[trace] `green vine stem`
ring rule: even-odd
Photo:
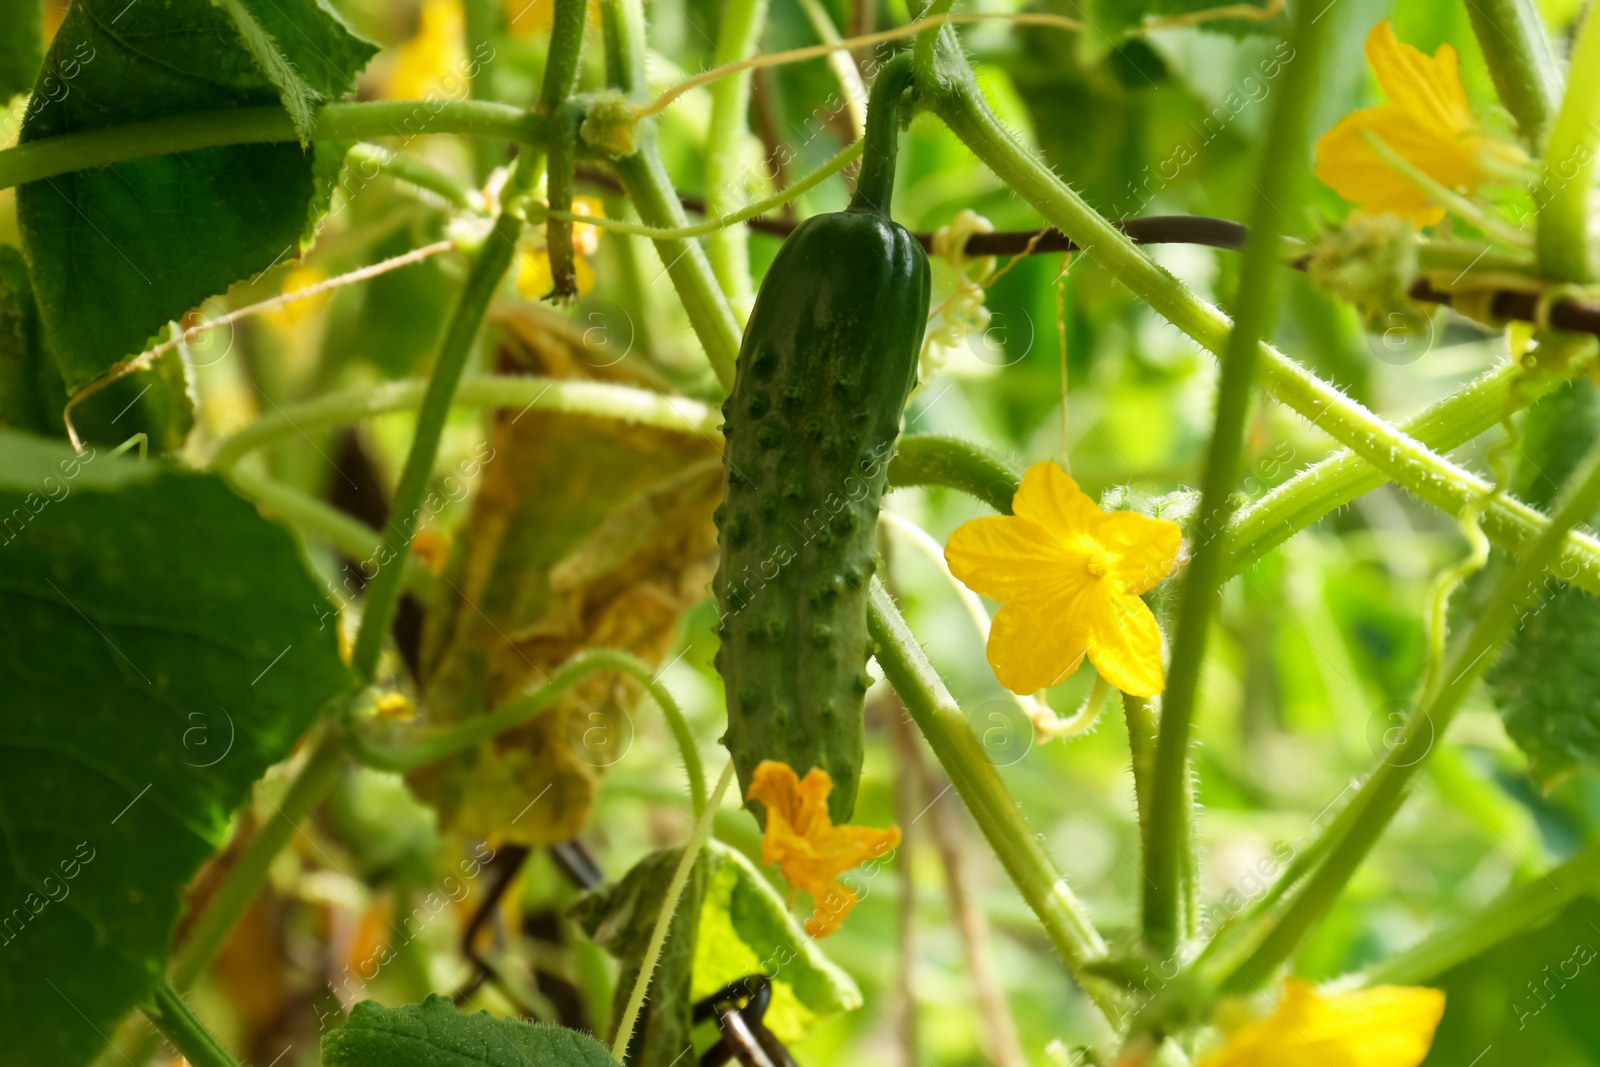
[[[1553,55],[1537,0],[1476,0],[1464,5],[1502,104],[1515,120],[1525,146],[1535,155],[1539,154],[1560,99],[1562,74]]]
[[[903,435],[889,466],[889,479],[892,487],[939,486],[957,489],[985,503],[1001,514],[1011,514],[1013,497],[1020,486],[1021,474],[1009,462],[980,445],[954,437],[931,434]]]
[[[1234,968],[1225,961],[1215,966],[1225,990],[1247,990],[1260,985],[1292,954],[1307,931],[1325,914],[1398,809],[1413,777],[1445,734],[1467,693],[1493,662],[1495,654],[1525,615],[1542,607],[1547,585],[1544,570],[1555,559],[1566,531],[1593,515],[1600,503],[1600,448],[1597,444],[1581,462],[1565,486],[1553,519],[1485,603],[1436,693],[1406,720],[1403,740],[1386,755],[1314,847],[1326,856],[1258,937],[1246,938],[1247,956]]]
[[[869,630],[877,646],[875,657],[941,763],[971,814],[1026,902],[1037,915],[1049,937],[1093,1001],[1114,1021],[1122,1014],[1113,985],[1086,972],[1085,967],[1103,959],[1108,949],[1086,912],[1030,828],[985,750],[879,579],[872,580],[869,604]]]
[[[578,130],[587,110],[586,104],[578,99],[559,103],[549,118],[547,141],[548,167],[546,175],[546,197],[548,210],[544,221],[546,252],[552,285],[548,298],[558,303],[568,301],[577,295],[576,258],[573,243],[574,222],[571,214],[575,183],[574,171],[579,134]],[[578,7],[582,8],[583,0],[577,0]]]
[[[1576,899],[1600,887],[1600,844],[1594,844],[1540,877],[1510,888],[1477,912],[1434,933],[1412,947],[1371,966],[1360,974],[1364,985],[1420,985],[1525,930],[1548,919]]]
[[[1227,528],[1230,561],[1235,570],[1243,569],[1301,529],[1387,482],[1387,477],[1364,458],[1349,450],[1341,450],[1310,466],[1235,513]],[[1401,431],[1437,452],[1445,453],[1484,433],[1508,415],[1565,386],[1585,365],[1576,362],[1563,373],[1532,373],[1507,360],[1399,425]],[[1595,592],[1600,592],[1600,557],[1587,560],[1583,573],[1591,574]]]
[[[1239,279],[1236,317],[1223,350],[1211,441],[1204,470],[1194,547],[1182,580],[1167,685],[1162,697],[1156,758],[1152,776],[1144,892],[1143,927],[1146,944],[1162,958],[1173,953],[1185,932],[1183,900],[1195,849],[1190,760],[1191,733],[1200,672],[1219,588],[1226,575],[1226,539],[1220,535],[1232,514],[1231,497],[1238,482],[1249,415],[1250,388],[1255,379],[1261,340],[1270,332],[1279,272],[1278,251],[1284,219],[1296,211],[1309,146],[1309,113],[1320,69],[1326,21],[1301,7],[1288,36],[1295,55],[1272,107],[1249,217],[1249,233]]]
[[[700,244],[694,238],[662,238],[653,242],[716,375],[724,390],[732,387],[741,331]],[[635,154],[613,164],[636,211],[648,226],[683,227],[689,222],[664,167],[654,135],[653,120],[644,120],[638,133],[639,147]]]
[[[694,400],[621,385],[528,376],[476,376],[463,379],[453,398],[454,405],[466,407],[550,411],[613,419],[627,423],[720,438],[720,416],[713,408]],[[419,379],[333,392],[268,414],[222,441],[213,454],[211,468],[224,472],[232,469],[246,454],[299,434],[299,429],[309,432],[350,424],[381,414],[418,409],[425,395],[428,381]]]
[[[451,404],[491,301],[512,262],[523,222],[510,212],[502,212],[474,259],[447,325],[438,356],[419,409],[413,441],[393,496],[382,548],[388,559],[399,560],[407,557]],[[367,584],[364,609],[350,664],[362,683],[372,681],[399,597],[403,568],[382,566]],[[525,152],[519,161],[516,174],[526,175],[535,152]]]
[[[1150,699],[1124,694],[1121,699],[1129,738],[1130,764],[1134,788],[1136,812],[1139,826],[1144,867],[1148,867],[1151,782],[1154,770],[1158,731],[1156,709]]]
[[[697,817],[706,806],[706,786],[703,767],[689,724],[674,697],[648,665],[627,652],[611,649],[588,649],[571,656],[537,688],[500,706],[494,711],[436,731],[423,726],[404,726],[401,735],[417,738],[397,745],[372,734],[359,724],[348,735],[349,750],[360,762],[387,771],[407,771],[453,755],[520,725],[547,710],[577,683],[598,672],[612,672],[633,678],[643,686],[664,715],[683,761]]]
[[[239,1063],[191,1010],[171,984],[163,981],[153,991],[152,1002],[141,1009],[145,1015],[166,1037],[192,1067],[240,1067]]]
[[[1543,175],[1537,188],[1542,201],[1537,219],[1537,249],[1542,276],[1555,281],[1585,283],[1594,280],[1588,250],[1589,197],[1594,183],[1596,146],[1600,138],[1600,9],[1592,8],[1586,13],[1571,55],[1567,89],[1549,135]]]
[[[731,759],[723,769],[711,798],[695,821],[690,840],[684,845],[682,855],[670,881],[644,953],[637,978],[617,1028],[612,1051],[613,1058],[620,1064],[623,1060],[680,899],[701,849],[710,838],[713,819],[734,776],[734,766]]]
[[[241,853],[217,891],[213,894],[173,958],[170,974],[171,985],[180,991],[189,988],[208,966],[233,927],[258,894],[274,858],[295,834],[300,823],[333,786],[344,764],[345,751],[335,734],[324,734],[309,741],[308,759],[274,812]]]
[[[1226,317],[1148,257],[1017,142],[987,107],[960,52],[940,45],[935,75],[921,88],[957,136],[1004,181],[1146,303],[1208,351],[1223,352],[1230,327]],[[1325,431],[1421,499],[1455,517],[1473,500],[1486,494],[1488,484],[1434,452],[1264,342],[1259,351],[1261,383],[1270,395]],[[1482,523],[1492,541],[1520,554],[1546,529],[1546,517],[1509,497],[1502,497],[1489,504]],[[1586,535],[1572,535],[1558,560],[1600,589],[1600,542]]]
[[[648,226],[617,219],[566,215],[568,221],[582,221],[598,229],[659,240],[705,236],[709,239],[742,223],[788,203],[844,169],[862,156],[864,141],[858,140],[848,145],[828,161],[773,195],[748,204],[728,214],[716,215],[701,223],[670,227]],[[549,217],[559,217],[555,211],[548,211]]]
[[[724,391],[731,388],[742,333],[701,245],[691,238],[655,239],[655,247],[687,313],[691,324]],[[612,164],[638,214],[648,226],[681,228],[689,222],[663,163],[656,140],[654,119],[642,119],[635,130],[636,151]],[[601,6],[603,31],[605,35],[608,79],[613,87],[638,102],[647,91],[644,64],[646,48],[644,22],[640,0],[604,0]]]
[[[280,107],[255,107],[203,113],[61,135],[0,150],[0,189],[80,170],[102,167],[129,160],[227,145],[301,141],[287,113]],[[495,138],[536,147],[543,141],[543,124],[535,115],[511,105],[482,101],[403,100],[328,104],[319,111],[312,137],[317,140],[351,141],[433,134],[450,134]]]
[[[873,83],[869,107],[876,120],[867,123],[862,165],[848,209],[853,212],[868,212],[889,218],[900,132],[901,99],[913,78],[911,53],[900,53],[880,67]]]
[[[474,205],[467,192],[449,175],[429,164],[416,154],[397,152],[378,144],[362,142],[351,146],[346,155],[346,166],[361,171],[364,178],[381,172],[394,180],[434,194],[444,200],[454,209],[473,214],[482,214],[481,210]]]
[[[705,170],[707,213],[714,218],[731,215],[740,209],[748,186],[742,161],[750,103],[752,71],[741,71],[711,85],[711,113],[707,135]],[[712,232],[705,244],[712,269],[739,323],[746,321],[754,301],[748,253],[748,229],[735,225]],[[768,0],[724,0],[716,41],[718,54],[735,61],[755,53],[766,19]]]
[[[257,504],[264,514],[276,517],[311,537],[332,544],[351,559],[364,560],[372,558],[381,547],[378,533],[358,520],[294,487],[242,468],[235,468],[227,472],[226,479],[238,493]],[[439,604],[443,595],[442,583],[418,558],[408,555],[404,562],[403,588],[428,605]]]

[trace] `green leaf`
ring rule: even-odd
[[[41,66],[43,50],[43,35],[41,19],[41,0],[0,0],[0,105],[16,94],[27,92],[32,86]]]
[[[626,1058],[630,1064],[674,1063],[691,1048],[693,965],[697,955],[697,932],[711,858],[703,849],[678,903],[641,1015],[634,1028]],[[633,991],[647,945],[682,853],[681,848],[654,851],[638,862],[619,882],[590,892],[573,904],[571,917],[586,934],[621,963],[614,1001],[613,1019],[619,1019]]]
[[[87,450],[81,457],[53,441],[0,429],[0,673],[7,681],[0,740],[0,1004],[0,1065],[73,1067],[91,1060],[115,1025],[162,973],[183,886],[221,843],[230,817],[268,766],[285,758],[322,705],[348,685],[323,593],[287,530],[268,522],[213,475]]]
[[[324,1067],[617,1067],[607,1050],[587,1035],[557,1026],[490,1017],[487,1013],[468,1014],[457,1011],[448,997],[433,995],[420,1004],[388,1009],[371,1000],[356,1005],[344,1026],[323,1037],[322,1060]]]
[[[850,977],[832,963],[794,920],[781,897],[744,855],[713,842],[706,853],[716,861],[702,908],[694,968],[693,1000],[702,998],[741,978],[762,973],[772,978],[772,998],[763,1021],[782,1041],[800,1040],[824,1017],[857,1009],[864,1003],[860,992]]]
[[[22,254],[12,247],[0,245],[0,425],[52,436],[64,436],[61,414],[66,398],[59,372],[44,354],[40,341],[37,311]]]
[[[1600,601],[1582,591],[1550,580],[1542,587],[1535,608],[1525,615],[1487,679],[1511,738],[1528,757],[1534,774],[1547,784],[1578,769],[1600,767]],[[1600,425],[1600,392],[1585,378],[1538,403],[1526,420],[1513,491],[1533,505],[1547,508],[1596,435],[1595,427]]]
[[[143,159],[30,183],[18,189],[18,214],[48,350],[58,364],[69,391],[76,391],[118,361],[141,351],[152,336],[200,302],[296,253],[312,218],[326,206],[313,172],[328,147],[269,144],[224,147]],[[46,71],[54,70],[70,91],[42,102],[24,121],[22,141],[190,113],[283,103],[301,124],[316,101],[345,94],[375,47],[353,35],[333,11],[315,0],[233,0],[226,11],[206,0],[176,0],[162,5],[128,4],[123,0],[79,0],[69,11],[47,57]]]

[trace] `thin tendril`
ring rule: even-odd
[[[273,311],[338,288],[366,280],[419,262],[455,247],[451,240],[443,240],[336,277],[235,310],[213,320],[208,320],[187,328],[169,340],[115,365],[103,375],[72,396],[65,405],[63,417],[70,444],[77,452],[83,448],[72,418],[74,408],[85,399],[124,377],[149,367],[163,354],[216,327],[227,325],[264,312]]]
[[[697,224],[670,228],[660,228],[609,218],[553,211],[541,205],[529,205],[529,210],[547,218],[585,224],[602,230],[654,239],[683,239],[706,235],[761,215],[798,197],[845,168],[861,156],[865,142],[857,140],[803,178],[770,197],[752,203],[738,211]]]
[[[1490,543],[1480,525],[1481,515],[1490,502],[1509,491],[1512,472],[1512,454],[1519,449],[1520,429],[1511,419],[1511,413],[1527,404],[1522,395],[1527,383],[1527,373],[1519,373],[1510,384],[1501,421],[1504,436],[1488,451],[1487,460],[1494,475],[1494,485],[1489,491],[1468,503],[1461,513],[1458,524],[1469,545],[1469,554],[1439,575],[1430,591],[1427,621],[1428,661],[1423,693],[1425,702],[1432,699],[1441,680],[1446,649],[1448,603],[1453,593],[1465,580],[1484,568],[1488,562]],[[1525,330],[1513,328],[1511,342],[1513,361],[1521,365],[1526,348]]]

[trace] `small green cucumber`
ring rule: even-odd
[[[907,64],[895,59],[880,72],[872,91],[862,174],[848,210],[811,217],[786,240],[760,287],[738,359],[734,388],[724,404],[725,496],[717,515],[721,557],[714,587],[721,613],[716,665],[724,681],[728,710],[727,743],[744,791],[761,760],[780,760],[802,775],[818,766],[834,780],[829,812],[836,823],[847,822],[854,808],[863,755],[863,702],[868,683],[867,590],[874,568],[877,518],[902,414],[913,386],[929,306],[930,276],[926,255],[915,238],[887,217],[902,94],[909,80]]]

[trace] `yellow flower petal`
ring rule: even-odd
[[[1013,693],[1028,694],[1059,684],[1078,669],[1090,646],[1090,635],[1084,617],[1075,609],[1079,601],[1068,601],[1065,608],[1046,598],[1023,598],[1010,601],[1001,607],[994,617],[986,649],[988,659],[999,683]]]
[[[1013,692],[1029,693],[1058,684],[1077,669],[1086,655],[1110,684],[1135,695],[1152,695],[1164,688],[1159,625],[1139,597],[1172,571],[1181,546],[1181,533],[1176,524],[1127,512],[1104,512],[1054,463],[1041,463],[1029,468],[1014,499],[1015,515],[976,519],[955,530],[946,546],[946,558],[954,575],[973,590],[1006,602],[995,616],[986,650],[998,681]]]
[[[1365,44],[1365,51],[1380,87],[1393,105],[1411,115],[1424,125],[1441,130],[1468,130],[1476,125],[1460,77],[1456,49],[1443,43],[1432,57],[1398,40],[1389,21],[1384,19],[1370,31]]]
[[[835,932],[858,901],[856,893],[838,881],[838,875],[897,847],[900,839],[899,829],[882,830],[848,825],[835,827],[828,814],[826,802],[832,788],[831,777],[820,768],[811,768],[804,779],[798,779],[793,769],[779,761],[765,760],[755,770],[746,799],[760,801],[766,808],[767,825],[763,841],[763,863],[778,865],[793,890],[807,892],[813,899],[814,914],[806,923],[807,933],[817,939]]]
[[[1160,693],[1164,688],[1161,654],[1161,632],[1152,612],[1138,596],[1125,594],[1100,598],[1085,598],[1086,628],[1091,637],[1087,654],[1097,671],[1112,686],[1133,696],[1148,697]]]
[[[1097,526],[1097,539],[1104,545],[1114,561],[1107,572],[1120,581],[1125,591],[1135,595],[1142,594],[1152,588],[1171,572],[1181,545],[1181,530],[1173,523],[1126,511],[1115,511],[1105,515]]]
[[[1103,514],[1092,499],[1083,493],[1074,479],[1053,462],[1042,462],[1029,467],[1013,500],[1013,511],[1016,517],[1032,521],[1058,534],[1089,528]]]
[[[1429,201],[1426,193],[1384,161],[1368,138],[1372,136],[1445,187],[1472,192],[1488,179],[1478,159],[1492,144],[1477,127],[1460,78],[1456,50],[1443,44],[1432,57],[1397,40],[1390,24],[1384,20],[1368,34],[1366,49],[1369,62],[1389,104],[1347,114],[1316,143],[1316,177],[1368,214],[1392,213],[1424,226],[1440,221],[1445,211]]]
[[[399,47],[388,78],[385,95],[392,99],[421,99],[440,95],[453,96],[465,93],[465,80],[459,69],[465,64],[465,19],[459,0],[425,0],[420,11],[417,35]]]
[[[1063,551],[1049,528],[1029,520],[1003,516],[976,518],[964,524],[952,534],[946,546],[945,556],[952,573],[972,590],[997,600],[1005,600],[1039,591],[1042,572],[1060,568]],[[1089,575],[1082,569],[1087,554],[1077,552],[1078,572],[1084,582]]]
[[[1444,994],[1436,989],[1386,986],[1350,993],[1323,995],[1301,980],[1288,980],[1281,1002],[1271,1014],[1236,1031],[1221,1048],[1204,1057],[1199,1067],[1417,1067],[1426,1056],[1444,1009]]]

